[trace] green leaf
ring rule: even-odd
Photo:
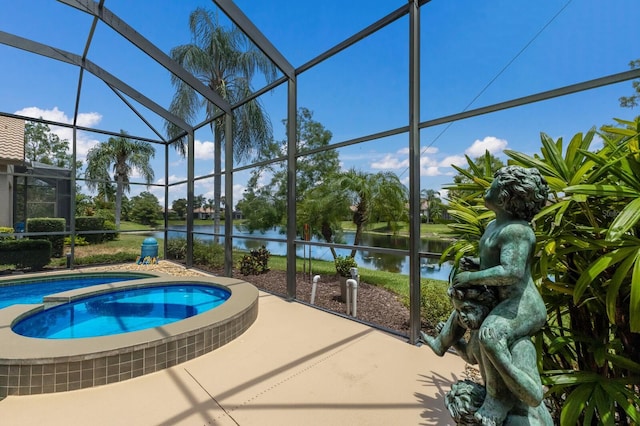
[[[622,128],[610,126],[604,126],[603,125],[602,130],[606,132],[618,135],[626,136],[630,136],[632,137],[636,135],[636,133],[634,130],[626,128]],[[626,123],[630,123],[632,122],[628,122]]]
[[[567,185],[566,181],[562,179],[552,176],[547,175],[545,178],[546,179],[550,189],[553,192],[563,192]]]
[[[561,285],[550,281],[546,281],[545,283],[545,287],[546,287],[562,294],[569,295],[567,296],[571,296],[575,293],[572,287],[568,287],[565,285]]]
[[[621,198],[628,197],[637,198],[635,197],[640,197],[640,192],[636,190],[624,186],[610,185],[594,185],[591,184],[587,185],[575,185],[564,188],[567,193],[578,193],[596,196],[609,196]]]
[[[549,176],[555,176],[558,174],[545,162],[530,156],[515,151],[509,150],[504,150],[504,153],[508,156],[514,159],[518,163],[526,167],[533,167],[538,169],[546,178]]]
[[[635,256],[630,256],[625,259],[617,269],[610,282],[607,288],[606,299],[606,309],[609,320],[612,324],[615,324],[616,318],[616,307],[619,290],[624,279],[634,263],[640,261],[640,250],[637,251]]]
[[[592,161],[586,161],[574,174],[572,178],[569,182],[570,185],[575,185],[579,182],[583,180],[588,172],[594,167],[595,163]]]
[[[561,412],[560,423],[561,426],[575,426],[578,422],[580,416],[587,406],[586,401],[590,399],[593,391],[592,385],[588,384],[584,384],[579,386],[568,395]]]
[[[625,384],[620,384],[616,382],[604,381],[600,384],[610,396],[617,402],[619,406],[623,408],[631,420],[637,423],[640,421],[640,413],[638,413],[637,408],[640,404],[640,400],[636,394],[628,390]]]
[[[640,375],[640,364],[635,362],[632,360],[623,356],[607,353],[606,357],[612,364],[616,365],[633,372]]]
[[[594,262],[584,271],[582,273],[575,286],[573,298],[575,303],[578,304],[585,291],[588,287],[604,270],[613,265],[618,263],[631,254],[636,250],[633,248],[621,248],[615,250],[600,257]]]
[[[562,142],[562,138],[559,138],[557,145],[553,140],[553,139],[544,133],[541,133],[541,142],[547,154],[547,159],[555,169],[557,173],[554,173],[557,177],[562,178],[566,183],[569,179],[569,171],[562,157],[562,150],[561,146]]]
[[[632,332],[636,333],[640,333],[640,261],[636,261],[633,270],[630,294],[630,305],[629,309],[630,315],[630,327]]]
[[[563,218],[566,211],[570,206],[572,202],[571,198],[570,200],[563,201],[557,204],[561,204],[561,208],[559,210],[556,214],[554,221],[554,225],[559,227],[561,223]]]
[[[630,229],[636,225],[640,219],[640,198],[636,198],[623,209],[611,225],[607,233],[606,240],[609,241],[614,241],[618,239]]]
[[[595,402],[599,416],[600,424],[607,426],[615,426],[614,415],[613,402],[608,393],[600,386],[596,386],[593,392],[592,397]]]
[[[563,349],[563,348],[567,346],[575,343],[575,339],[571,336],[560,336],[556,338],[549,344],[548,353],[552,355]]]
[[[601,378],[598,374],[585,371],[572,371],[568,373],[562,373],[553,375],[547,378],[548,383],[553,386],[562,385],[571,385],[590,384],[591,387],[593,383],[599,382]]]
[[[598,367],[602,368],[604,364],[606,359],[605,354],[606,356],[606,347],[601,345],[601,346],[596,347],[593,351],[594,355],[594,359]]]
[[[582,146],[583,139],[581,133],[576,133],[573,137],[567,147],[565,158],[566,163],[573,169],[575,169],[574,164],[577,160],[576,155],[580,152],[578,151]]]

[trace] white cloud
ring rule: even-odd
[[[435,154],[439,152],[439,148],[432,146],[428,147],[427,147],[420,150],[420,155],[422,155]],[[398,154],[402,154],[409,155],[410,150],[408,147],[404,147],[397,151]]]
[[[407,168],[409,165],[408,159],[401,160],[395,156],[391,154],[386,154],[380,161],[376,161],[371,164],[371,168],[375,169],[379,169],[394,170]]]
[[[481,140],[475,140],[473,144],[464,152],[472,158],[476,158],[480,156],[484,155],[487,150],[494,155],[503,151],[507,147],[508,143],[506,140],[497,138],[493,136],[487,136]]]
[[[186,177],[183,177],[175,175],[170,175],[168,179],[169,183],[173,183],[186,180]],[[165,181],[164,177],[162,177],[157,179],[154,183],[160,185],[164,185]]]
[[[466,166],[467,162],[464,156],[460,155],[452,155],[454,156],[449,156],[440,161],[440,166],[445,167],[451,167],[452,164],[458,166]]]
[[[442,175],[442,173],[437,166],[430,166],[428,167],[421,167],[421,170],[420,175],[423,176],[437,176]]]
[[[437,176],[442,174],[439,168],[439,164],[435,160],[431,158],[423,155],[420,159],[420,176]]]
[[[57,107],[48,110],[35,107],[27,107],[15,112],[15,114],[29,117],[38,118],[67,124],[71,124],[73,120]],[[90,137],[86,132],[78,131],[76,134],[76,147],[78,160],[84,161],[89,150],[94,146],[100,142]],[[90,112],[88,113],[79,113],[77,119],[77,125],[84,127],[93,127],[101,121],[102,115],[96,112]],[[63,140],[67,140],[71,143],[73,139],[73,132],[72,128],[49,125],[51,132],[55,134]]]
[[[246,186],[241,184],[234,184],[233,187],[233,200],[234,208],[238,201],[242,200],[243,199],[244,193]]]
[[[194,140],[194,148],[195,158],[199,160],[214,159],[214,142],[206,141]]]

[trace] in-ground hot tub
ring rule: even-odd
[[[101,385],[125,380],[169,367],[207,353],[231,341],[248,329],[258,316],[258,290],[250,284],[237,279],[218,277],[191,279],[162,277],[90,287],[46,296],[42,305],[13,305],[0,311],[0,399],[10,395],[24,395],[65,391]],[[175,285],[180,285],[185,283],[223,288],[231,292],[228,300],[216,308],[182,320],[161,326],[138,331],[97,337],[69,339],[46,339],[25,337],[12,332],[12,326],[24,318],[50,307],[95,295],[130,288]]]

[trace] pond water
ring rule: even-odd
[[[276,242],[253,238],[285,239],[285,235],[277,228],[264,232],[256,232],[252,234],[236,226],[233,231],[234,247],[241,250],[249,251],[264,246],[272,255],[286,255],[286,242]],[[370,250],[358,250],[355,259],[359,266],[365,268],[399,273],[409,275],[409,258],[405,256],[375,252]],[[402,236],[370,234],[364,234],[362,244],[367,246],[407,250],[409,246],[409,238]],[[421,277],[443,280],[447,280],[452,266],[447,263],[438,266],[438,259],[422,259]],[[310,246],[297,246],[296,257],[311,257],[313,269],[313,259],[332,261],[333,259],[330,249],[326,247]],[[440,253],[447,247],[448,243],[440,240],[429,240],[423,239],[420,250],[427,252]],[[209,241],[213,239],[213,235],[206,235],[213,233],[213,225],[194,225],[194,238]],[[186,226],[169,226],[168,238],[185,238]],[[344,232],[345,244],[353,244],[355,233],[351,232]],[[349,255],[351,250],[343,249],[336,249],[339,255]],[[156,233],[155,238],[163,238],[163,233]],[[220,233],[225,232],[222,224]],[[252,239],[242,238],[249,235]],[[314,237],[311,241],[319,241]]]

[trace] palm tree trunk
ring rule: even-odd
[[[121,203],[122,204],[123,181],[122,175],[118,175],[117,180],[116,200],[115,207],[115,222],[116,230],[120,230]]]

